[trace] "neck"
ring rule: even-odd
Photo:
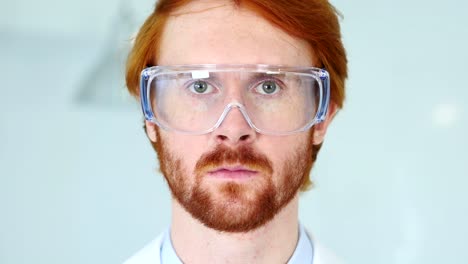
[[[197,220],[192,217],[174,198],[172,204],[173,213],[171,231],[171,239],[175,250],[180,259],[185,263],[286,263],[293,253],[296,247],[298,239],[298,196],[296,195],[273,219],[260,228],[244,233],[228,233],[216,231],[205,226]]]

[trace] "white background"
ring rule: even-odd
[[[138,104],[125,95],[122,65],[131,35],[152,10],[154,2],[141,0],[127,1],[123,4],[116,1],[0,0],[0,264],[42,263],[120,263],[167,227],[170,220],[169,193],[157,169],[156,158],[142,130],[142,119]],[[328,136],[312,175],[317,187],[301,197],[300,219],[318,239],[350,263],[363,264],[405,264],[468,263],[467,237],[468,223],[467,107],[468,5],[461,1],[408,1],[334,0],[334,4],[343,14],[342,31],[349,58],[350,78],[347,84],[348,97],[344,108],[330,128]]]

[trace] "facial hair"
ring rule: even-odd
[[[308,177],[314,160],[312,153],[312,143],[311,139],[288,158],[276,175],[271,162],[265,155],[253,149],[252,145],[243,145],[237,148],[233,149],[221,144],[211,151],[202,155],[196,164],[192,174],[184,165],[181,158],[171,153],[161,137],[157,132],[157,142],[155,146],[160,164],[160,168],[170,188],[172,195],[185,210],[193,217],[209,228],[225,232],[247,232],[259,228],[271,220],[295,197],[303,183]],[[235,164],[240,164],[258,172],[253,179],[248,179],[244,182],[231,181],[221,182],[215,182],[208,180],[207,172],[212,168],[220,167]],[[195,177],[192,181],[188,177]]]

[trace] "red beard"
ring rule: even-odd
[[[168,183],[173,196],[192,216],[208,227],[219,231],[230,232],[245,232],[253,230],[263,225],[272,219],[285,206],[294,198],[303,183],[307,179],[314,160],[312,150],[312,140],[286,160],[276,182],[272,178],[274,173],[272,163],[266,156],[255,151],[249,144],[233,149],[227,147],[223,145],[219,145],[212,151],[201,156],[194,169],[194,181],[190,181],[187,168],[183,167],[182,159],[171,154],[168,150],[158,132],[155,146],[160,163],[160,168]],[[244,182],[210,182],[207,176],[209,169],[232,164],[239,164],[254,169],[259,172],[255,177]]]

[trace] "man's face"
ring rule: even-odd
[[[162,171],[168,182],[173,195],[180,204],[194,217],[210,228],[230,232],[244,232],[257,228],[270,220],[287,204],[296,196],[301,185],[309,173],[312,163],[312,132],[299,133],[288,136],[272,136],[260,134],[250,127],[238,109],[233,109],[215,131],[204,135],[184,135],[158,129],[152,124],[147,122],[147,131],[150,139],[156,143]],[[159,65],[202,64],[264,64],[294,66],[312,66],[314,59],[307,43],[286,34],[252,12],[234,8],[230,3],[222,1],[194,1],[169,19],[164,31],[157,60]],[[228,100],[242,102],[242,98],[233,90]]]

